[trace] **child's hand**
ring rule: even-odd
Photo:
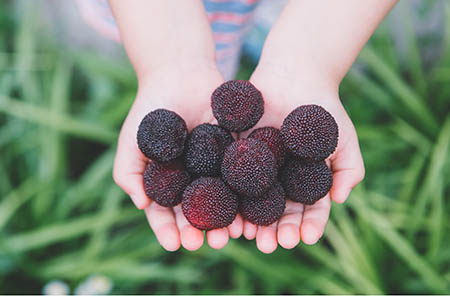
[[[181,243],[187,250],[195,250],[201,247],[203,243],[203,232],[190,225],[182,213],[180,205],[170,208],[163,207],[151,201],[145,194],[143,184],[143,174],[148,159],[138,149],[136,138],[137,130],[140,122],[146,114],[158,108],[164,108],[175,111],[186,121],[189,131],[198,124],[214,121],[210,105],[210,97],[214,89],[224,81],[215,67],[203,67],[197,66],[191,68],[169,67],[153,72],[150,76],[140,80],[139,90],[135,101],[124,123],[120,133],[114,167],[113,175],[116,182],[131,198],[136,206],[140,209],[144,209],[149,223],[161,245],[167,250],[172,251],[177,250]],[[236,238],[242,234],[243,222],[239,215],[228,228],[207,231],[206,236],[210,246],[217,249],[224,247],[228,241],[229,236]]]
[[[339,100],[337,88],[330,87],[324,82],[310,78],[296,78],[290,74],[286,75],[282,70],[262,68],[257,69],[251,79],[252,83],[263,93],[265,102],[265,113],[255,128],[267,126],[280,127],[284,119],[292,110],[301,105],[308,104],[314,104],[321,105],[333,115],[339,127],[339,139],[337,149],[326,161],[333,171],[333,185],[330,193],[313,205],[309,206],[287,200],[285,212],[278,222],[266,227],[254,225],[245,220],[243,235],[248,239],[256,238],[257,246],[263,253],[272,253],[276,248],[278,243],[285,248],[293,248],[299,243],[300,239],[307,244],[315,244],[323,234],[329,215],[331,203],[330,198],[337,203],[344,203],[353,187],[357,185],[364,177],[364,166],[360,151],[356,132],[352,123]]]

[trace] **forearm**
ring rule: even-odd
[[[376,28],[385,16],[395,4],[397,0],[347,0],[343,1],[325,0],[320,1],[298,0],[290,0],[280,17],[268,36],[258,68],[269,68],[287,75],[300,76],[299,79],[309,81],[320,81],[331,86],[331,88],[337,89],[340,82],[351,66],[359,53]]]
[[[201,0],[182,1],[174,0],[109,0],[121,34],[121,38],[131,62],[139,79],[143,78],[153,71],[171,65],[177,65],[181,67],[189,67],[194,65],[213,64],[215,51],[211,30]]]

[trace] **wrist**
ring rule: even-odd
[[[255,82],[259,85],[278,86],[278,92],[286,92],[305,95],[318,98],[338,98],[339,86],[339,80],[335,79],[311,66],[290,65],[286,63],[278,63],[274,60],[269,61],[261,61],[258,65],[253,74],[251,80]]]
[[[214,59],[202,57],[192,57],[190,58],[181,60],[175,59],[166,62],[162,62],[155,64],[151,67],[137,71],[136,71],[139,87],[147,85],[156,78],[161,79],[171,80],[175,82],[180,82],[184,81],[188,78],[203,77],[210,75],[216,76],[220,74]]]

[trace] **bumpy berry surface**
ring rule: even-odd
[[[220,169],[224,154],[225,149],[235,140],[229,131],[219,126],[205,123],[195,127],[189,135],[186,145],[185,163],[188,171],[198,176],[220,176]]]
[[[184,190],[182,204],[182,209],[183,213],[192,226],[202,230],[208,230],[226,227],[232,223],[238,211],[238,200],[236,196],[225,184],[219,177],[202,177],[195,180]]]
[[[264,142],[267,144],[274,155],[277,162],[278,167],[281,167],[284,162],[286,155],[286,150],[282,141],[280,132],[277,128],[271,127],[263,127],[255,130],[247,137],[254,138]]]
[[[292,111],[285,119],[281,128],[281,134],[285,147],[295,156],[308,160],[313,160],[317,161],[326,159],[336,148],[338,140],[338,126],[335,120],[331,114],[323,108],[317,105],[303,105]]]
[[[190,176],[184,168],[183,163],[179,160],[175,160],[165,163],[163,163],[153,160],[147,164],[143,177],[144,177],[144,184],[146,195],[152,200],[164,207],[171,207],[180,203],[184,189],[190,184]]]
[[[234,132],[238,132],[247,130],[254,126],[262,116],[264,112],[264,101],[261,92],[248,81],[238,80],[232,80],[224,83],[215,90],[212,95],[211,100],[212,111],[220,126]]]
[[[157,109],[146,115],[139,125],[137,136],[138,147],[144,155],[150,159],[165,162],[179,157],[183,153],[186,137],[187,139],[187,129],[185,121],[176,113],[165,109]]]
[[[264,193],[274,182],[277,175],[277,170],[275,158],[273,154],[265,143],[256,139],[242,139],[235,142],[226,149],[221,169],[222,177],[229,187],[233,190],[241,194],[248,196],[258,196]]]
[[[293,201],[302,203],[307,205],[311,205],[328,193],[332,185],[332,173],[324,161],[314,162],[308,162],[294,158],[288,158],[280,174],[280,179],[286,193],[287,197]]]
[[[262,225],[266,226],[271,224],[278,220],[284,212],[285,206],[285,193],[281,185],[277,182],[265,193],[259,197],[240,197],[240,214],[246,219],[252,223],[258,225]]]

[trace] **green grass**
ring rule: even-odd
[[[135,75],[125,59],[114,60],[81,51],[74,52],[57,45],[39,25],[39,21],[28,9],[20,19],[12,19],[6,1],[0,7],[0,294],[38,294],[49,280],[62,279],[73,288],[91,274],[102,273],[114,280],[114,294],[433,294],[450,294],[450,202],[450,5],[446,9],[446,29],[442,54],[433,64],[425,66],[421,57],[421,41],[414,35],[407,7],[401,3],[402,23],[407,45],[406,63],[401,63],[386,24],[382,25],[363,51],[341,86],[341,98],[358,131],[367,173],[365,181],[354,190],[346,205],[334,205],[324,238],[315,246],[300,245],[292,250],[279,249],[269,256],[257,251],[254,241],[232,240],[223,250],[215,251],[205,246],[196,252],[181,251],[169,253],[160,248],[143,215],[112,181],[111,174],[117,134],[136,93]],[[246,60],[239,73],[240,78],[247,79],[254,66]]]

